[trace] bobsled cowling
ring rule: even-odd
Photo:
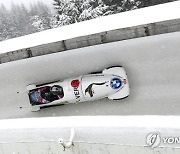
[[[42,107],[56,105],[74,103],[82,102],[87,101],[92,101],[104,98],[106,97],[113,100],[121,99],[126,97],[129,96],[129,85],[126,73],[124,68],[122,67],[117,66],[115,67],[108,68],[102,71],[102,73],[93,74],[85,75],[74,78],[67,79],[63,81],[60,81],[49,84],[45,84],[40,86],[35,85],[31,85],[32,89],[28,89],[28,93],[31,106],[37,111],[39,106],[39,110]],[[51,94],[51,91],[47,91],[46,95],[44,91],[44,94],[42,89],[45,88],[54,86],[56,85],[62,87],[63,91],[63,96],[53,96],[53,94]],[[48,99],[48,95],[49,93],[49,97]],[[47,95],[47,99],[45,96]]]

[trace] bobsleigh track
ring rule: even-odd
[[[179,154],[180,148],[180,126],[179,122],[180,108],[180,27],[180,16],[179,11],[180,2],[176,1],[168,4],[164,4],[131,11],[120,14],[105,17],[62,27],[1,42],[0,47],[0,140],[0,154],[9,153],[16,154],[47,153],[64,153],[71,154],[90,153],[107,154],[111,153],[115,154],[124,153],[124,154],[143,153],[153,154],[157,153],[170,154]],[[64,105],[45,108],[37,112],[32,113],[26,88],[30,84],[42,84],[87,74],[94,72],[99,72],[108,67],[119,65],[125,68],[129,80],[130,90],[130,94],[128,98],[121,100],[110,100],[106,98],[96,101]],[[71,144],[70,149],[66,148],[62,143]],[[92,25],[90,29],[82,29],[88,25]],[[167,14],[167,10],[171,10]]]
[[[60,116],[103,115],[179,115],[180,103],[180,46],[179,42],[180,38],[180,32],[176,32],[165,34],[140,38],[127,40],[82,48],[67,51],[43,56],[6,63],[0,65],[0,100],[1,104],[0,119],[13,118],[41,117]],[[61,79],[62,80],[68,78],[103,70],[104,68],[116,65],[121,65],[126,69],[129,80],[130,88],[130,95],[127,99],[115,101],[104,99],[98,101],[52,107],[44,109],[38,112],[31,112],[27,93],[23,92],[28,84],[40,84]],[[19,90],[21,93],[17,93]]]

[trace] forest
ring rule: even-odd
[[[32,4],[28,7],[22,4],[16,4],[12,3],[10,9],[8,9],[2,4],[0,4],[0,41],[1,41],[21,36],[37,32],[62,26],[96,18],[101,16],[105,16],[123,12],[150,6],[159,4],[164,3],[175,1],[176,0],[52,0],[52,6],[48,6],[42,2],[38,1]]]

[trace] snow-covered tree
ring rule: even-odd
[[[71,24],[73,23],[91,19],[101,16],[110,14],[114,13],[110,10],[110,7],[104,4],[103,4],[101,0],[85,0],[87,1],[81,0],[72,0],[66,1],[58,0],[54,0],[54,4],[53,4],[56,11],[56,16],[55,14],[56,22],[54,23],[55,27],[65,25]]]
[[[141,0],[85,0],[87,1],[81,0],[54,0],[54,4],[53,4],[56,11],[55,18],[56,16],[56,22],[54,22],[54,27],[71,24],[77,22],[83,21],[99,17],[117,13],[129,10],[137,9],[137,8],[141,7],[142,4]]]
[[[91,6],[88,8],[83,10],[78,19],[78,21],[83,21],[95,18],[102,16],[109,15],[115,13],[109,8],[111,7],[102,4],[100,5],[99,5],[96,7]]]
[[[77,17],[79,13],[80,12],[78,7],[80,6],[81,0],[77,1],[77,3],[74,1],[58,0],[54,0],[54,3],[53,4],[55,9],[57,13],[57,14],[54,15],[56,21],[52,24],[54,24],[53,26],[55,27],[65,25],[71,24],[76,22],[77,21]]]
[[[158,4],[163,3],[170,2],[176,0],[117,0],[53,0],[53,5],[56,12],[53,16],[52,13],[48,7],[42,2],[38,2],[31,4],[28,9],[23,5],[16,4],[12,3],[11,9],[6,9],[4,5],[0,5],[0,41],[32,33],[45,30],[47,29],[70,24],[87,20],[99,17],[126,11]]]
[[[8,17],[10,17],[10,13],[5,7],[3,4],[1,4],[0,9],[0,41],[11,38],[11,19]]]
[[[0,41],[7,39],[13,38],[21,36],[40,31],[45,30],[51,28],[51,21],[52,15],[49,9],[45,4],[41,2],[38,2],[30,6],[30,8],[26,8],[22,3],[21,5],[12,3],[10,9],[6,9],[4,5],[0,5]]]
[[[48,29],[52,28],[51,27],[51,20],[52,16],[50,11],[48,7],[43,3],[42,2],[38,2],[32,5],[31,3],[30,10],[30,16],[32,25],[38,30],[36,31],[42,31]]]
[[[110,6],[114,6],[114,13],[117,13],[131,10],[136,9],[142,7],[142,3],[143,5],[142,1],[144,0],[102,0],[106,5]]]
[[[11,37],[13,38],[16,37],[26,35],[31,33],[36,32],[35,28],[32,26],[29,15],[28,9],[22,4],[21,5],[12,3],[10,13],[11,24],[11,28],[13,32]]]

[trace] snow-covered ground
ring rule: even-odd
[[[0,42],[0,53],[4,53],[21,49],[35,46],[48,43],[55,42],[72,38],[103,32],[117,29],[124,28],[141,25],[151,23],[176,19],[180,18],[180,10],[179,12],[180,5],[180,1],[174,1],[176,2],[167,3],[149,7],[121,13],[98,18],[87,21],[82,22],[49,30],[20,37]]]
[[[165,34],[117,42],[77,49],[64,52],[17,61],[0,65],[0,100],[1,104],[0,117],[1,119],[8,118],[33,117],[62,116],[85,115],[179,115],[180,88],[180,46],[179,42],[180,36],[180,32],[173,33]],[[122,65],[126,69],[130,84],[130,96],[126,99],[118,101],[112,101],[105,99],[98,101],[61,106],[44,109],[39,112],[34,113],[30,111],[30,108],[18,108],[21,106],[26,107],[30,104],[26,93],[17,94],[17,91],[22,91],[26,89],[26,85],[34,83],[39,84],[61,79],[65,79],[70,77],[74,77],[96,71],[100,71],[105,68],[114,65]]]
[[[74,145],[70,149],[66,149],[64,153],[69,154],[78,154],[83,153],[90,154],[94,153],[101,154],[107,154],[111,153],[115,154],[119,154],[120,152],[124,154],[133,154],[135,153],[142,154],[146,153],[151,154],[157,153],[170,154],[178,154],[180,151],[179,147],[180,147],[179,143],[175,143],[173,139],[180,136],[179,128],[180,129],[179,117],[175,116],[82,116],[73,116],[71,117],[31,118],[23,119],[0,120],[1,127],[0,128],[0,154],[16,154],[16,153],[20,154],[41,153],[47,154],[51,153],[58,154],[63,153],[63,148],[58,142],[58,138],[63,138],[67,142],[71,133],[70,131],[73,127],[75,134],[73,140]],[[153,148],[149,145],[148,138],[152,134],[158,134],[157,139],[153,140],[151,144],[158,147]],[[172,138],[168,142],[168,137]]]

